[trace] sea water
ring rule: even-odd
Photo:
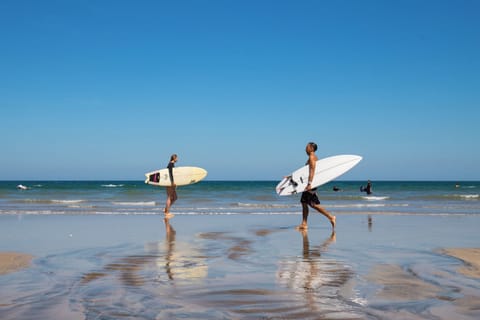
[[[11,214],[57,214],[62,215],[85,214],[108,215],[106,214],[145,215],[163,214],[166,196],[165,188],[147,185],[140,181],[1,181],[0,186],[0,215]],[[328,210],[335,214],[351,214],[476,215],[480,214],[480,182],[476,181],[453,182],[449,181],[373,181],[373,193],[369,195],[360,191],[360,186],[366,182],[358,181],[335,181],[319,187],[317,191],[322,204]],[[233,215],[237,214],[282,215],[298,214],[301,210],[300,195],[278,196],[274,190],[278,181],[203,181],[196,184],[177,188],[178,200],[170,210],[177,215]],[[16,189],[19,184],[26,186],[27,190]],[[341,190],[334,191],[334,186]]]

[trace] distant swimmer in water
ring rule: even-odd
[[[366,192],[368,196],[369,195],[372,194],[372,185],[370,180],[368,180],[367,185],[366,187],[362,186],[360,187],[360,191],[362,192]]]
[[[334,186],[333,189],[333,191],[337,192],[342,190],[339,188],[340,187]]]

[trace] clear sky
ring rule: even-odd
[[[305,146],[308,141],[317,141],[319,157],[341,154],[357,154],[365,157],[360,164],[341,178],[347,180],[480,180],[480,0],[368,1],[349,0],[329,1],[197,0],[173,1],[1,0],[0,6],[0,180],[83,179],[124,179],[143,180],[145,172],[165,167],[172,152],[179,155],[177,166],[192,165],[207,168],[210,180],[277,180],[306,162]]]

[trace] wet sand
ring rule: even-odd
[[[13,252],[0,252],[0,275],[2,275],[18,271],[29,266],[33,257],[31,255]]]
[[[0,216],[0,252],[1,270],[9,270],[0,274],[0,319],[177,319],[480,319],[480,247],[480,216],[434,216],[338,215],[336,232],[332,232],[329,222],[319,214],[310,217],[308,232],[294,230],[301,218],[300,214],[274,216],[242,215],[177,216],[166,222],[159,216],[5,216]]]
[[[448,249],[444,249],[443,252],[446,254],[459,259],[465,262],[463,266],[459,267],[458,271],[468,277],[480,278],[480,248],[452,248]]]

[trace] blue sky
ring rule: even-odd
[[[0,124],[0,180],[85,179],[143,179],[144,172],[165,166],[173,152],[179,155],[179,165],[193,165],[207,168],[210,180],[276,180],[306,162],[305,143],[315,141],[319,146],[318,157],[340,154],[359,154],[364,161],[341,178],[356,180],[480,180],[480,1],[261,1],[94,1],[74,0],[42,1],[2,0],[0,4]]]

